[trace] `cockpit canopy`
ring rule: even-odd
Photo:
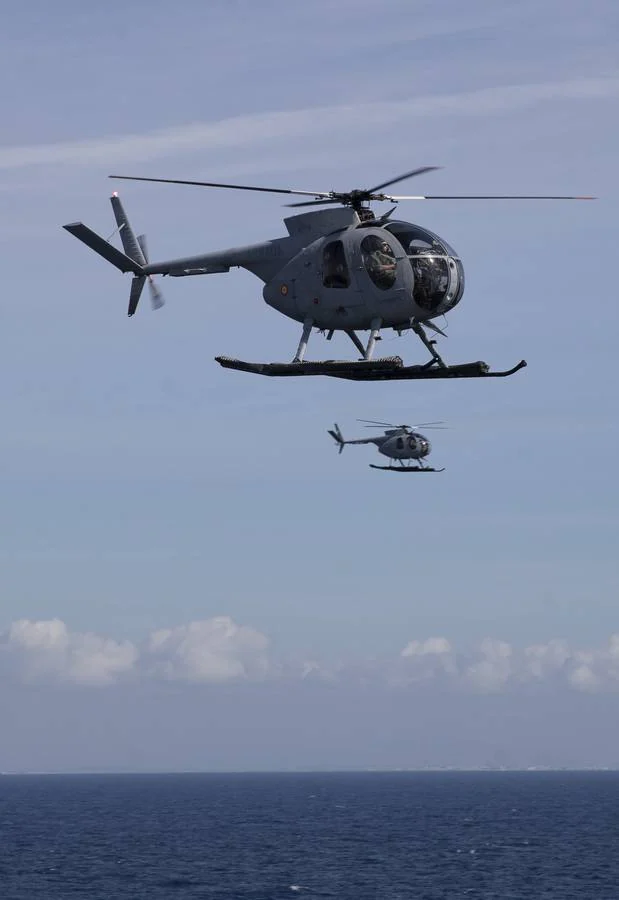
[[[459,302],[464,290],[464,273],[462,264],[455,251],[442,239],[428,230],[414,224],[397,221],[392,221],[385,225],[385,229],[395,236],[405,251],[413,271],[414,279],[414,299],[417,305],[431,316],[442,314],[450,310]]]

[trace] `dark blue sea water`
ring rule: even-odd
[[[349,900],[414,900],[458,898],[618,900],[619,896],[619,773],[501,773],[458,773],[201,775],[11,776],[0,777],[0,899],[9,900],[84,898],[90,900],[213,898],[244,900],[307,900],[324,896]]]

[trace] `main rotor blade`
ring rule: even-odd
[[[409,178],[442,168],[437,166],[425,166],[417,168],[378,185],[368,190],[368,193],[376,193],[381,189]]]
[[[287,207],[305,207],[321,205],[330,204],[341,203],[342,201],[338,199],[330,198],[325,199],[308,201],[297,202],[284,205]]]
[[[558,196],[536,195],[422,195],[390,195],[384,199],[393,201],[408,200],[592,200],[598,198],[591,196]]]
[[[379,426],[398,427],[393,425],[393,423],[388,423],[375,420],[371,420],[357,419],[356,421],[375,425]]]
[[[203,186],[220,188],[244,190],[285,194],[303,195],[315,197],[321,197],[330,198],[331,192],[319,192],[289,189],[280,189],[265,187],[230,184],[185,180],[130,176],[110,175],[109,178],[114,179],[177,184],[195,186]]]

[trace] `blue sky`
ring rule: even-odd
[[[570,717],[577,708],[602,727],[619,680],[617,574],[619,428],[616,415],[616,257],[619,13],[614,2],[403,2],[225,3],[114,2],[98,7],[63,0],[15,5],[4,15],[0,60],[5,91],[0,166],[3,346],[0,391],[3,414],[0,525],[1,705],[24,712],[0,769],[14,767],[43,725],[35,712],[43,679],[47,704],[64,715],[79,688],[87,710],[104,703],[139,737],[151,732],[119,697],[148,695],[155,709],[172,683],[187,724],[201,718],[196,703],[225,703],[217,691],[236,690],[249,711],[258,690],[274,716],[299,708],[318,716],[306,693],[308,671],[332,685],[334,721],[353,706],[363,716],[364,684],[389,697],[392,666],[422,664],[423,677],[405,677],[413,701],[426,711],[443,702],[447,720],[462,703],[480,704],[478,693],[506,691],[505,704],[531,711],[530,738],[547,702]],[[463,258],[468,286],[440,349],[450,362],[483,359],[500,369],[526,357],[529,367],[508,380],[355,385],[328,379],[275,380],[222,370],[213,360],[220,353],[256,360],[291,359],[300,330],[261,301],[261,283],[247,272],[160,283],[167,306],[153,314],[145,301],[132,321],[125,317],[129,281],[65,233],[60,225],[80,219],[106,236],[115,228],[108,194],[118,188],[136,232],[146,231],[153,260],[283,236],[284,197],[107,181],[109,173],[245,182],[313,190],[347,189],[372,184],[420,164],[445,167],[404,186],[413,193],[594,193],[595,203],[401,203],[398,215],[442,234]],[[447,420],[451,429],[434,433],[432,461],[447,468],[441,476],[404,480],[370,470],[374,449],[354,446],[339,457],[326,431],[334,422],[354,437],[357,417],[402,421]],[[426,357],[413,338],[386,335],[380,349],[412,362]],[[346,340],[315,337],[307,355],[351,355]],[[71,756],[60,737],[55,765],[90,765]],[[462,732],[436,731],[436,754]],[[530,661],[540,655],[547,661],[540,675]],[[45,766],[45,754],[33,752],[31,765]],[[397,753],[406,758],[407,739],[401,733]],[[328,762],[328,739],[315,752]],[[252,767],[250,748],[238,763]]]

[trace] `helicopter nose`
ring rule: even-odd
[[[420,442],[420,455],[423,457],[427,456],[431,450],[431,444],[427,439],[423,438]]]

